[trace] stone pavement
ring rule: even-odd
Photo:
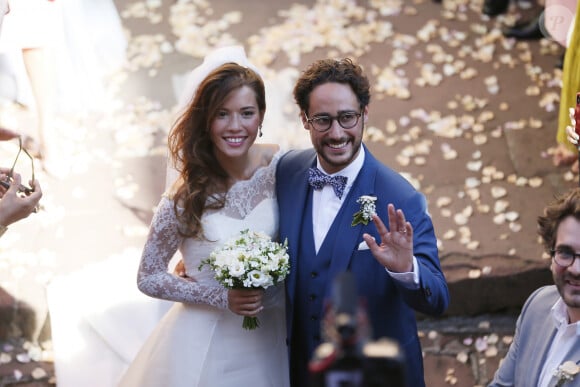
[[[519,307],[534,288],[551,282],[548,263],[535,234],[535,221],[543,206],[558,193],[577,185],[578,178],[565,167],[555,168],[545,150],[554,145],[561,72],[554,67],[563,49],[548,39],[521,43],[503,38],[498,28],[534,14],[535,4],[513,1],[508,14],[492,19],[480,16],[480,0],[444,0],[441,5],[427,0],[370,2],[334,1],[258,1],[167,2],[115,0],[129,37],[128,67],[110,81],[112,97],[102,114],[62,115],[57,130],[68,175],[61,179],[40,172],[44,211],[12,227],[2,238],[0,281],[8,294],[0,314],[0,326],[9,338],[0,349],[0,385],[13,385],[15,370],[22,372],[21,386],[54,385],[50,343],[50,328],[44,292],[45,286],[55,276],[73,272],[93,262],[134,254],[143,244],[152,210],[164,188],[164,141],[185,74],[198,64],[208,48],[227,42],[244,45],[252,61],[259,66],[267,83],[268,107],[264,141],[275,141],[287,148],[308,146],[308,136],[300,126],[291,97],[292,83],[301,68],[319,57],[351,56],[360,61],[371,75],[373,90],[366,144],[382,161],[405,174],[427,196],[440,244],[440,257],[452,294],[450,309],[442,319],[420,319],[428,387],[485,385],[508,346]],[[35,126],[29,109],[6,102],[0,106],[0,123],[12,123],[25,133]],[[13,149],[6,148],[1,159],[6,161]]]

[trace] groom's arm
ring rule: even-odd
[[[428,211],[426,197],[418,191],[400,174],[377,160],[369,151],[365,156],[365,163],[361,172],[366,172],[366,176],[373,179],[373,193],[377,198],[376,206],[377,214],[384,220],[388,222],[387,204],[392,203],[396,209],[401,209],[404,215],[399,223],[394,222],[393,227],[403,226],[403,219],[410,224],[407,233],[412,233],[412,251],[402,256],[402,264],[386,267],[393,272],[409,271],[409,275],[399,274],[395,276],[385,273],[401,295],[403,302],[415,310],[428,315],[439,315],[445,311],[449,303],[449,293],[446,281],[440,265],[436,238],[431,217]],[[380,236],[376,231],[376,227],[367,227],[367,232],[380,241]],[[414,281],[412,271],[418,271],[418,282],[409,286],[409,277]],[[411,270],[409,262],[415,258]],[[384,267],[382,263],[374,257],[376,261]],[[404,276],[404,281],[397,277]],[[369,241],[365,240],[369,246]]]
[[[411,291],[402,291],[405,301],[416,310],[422,313],[433,315],[438,315],[442,313],[447,309],[449,302],[449,293],[447,283],[441,267],[438,253],[437,242],[431,217],[428,211],[426,199],[423,194],[416,192],[409,200],[405,208],[408,208],[409,217],[409,221],[413,226],[414,233],[413,244],[413,254],[418,265],[419,277],[419,286],[417,290]]]

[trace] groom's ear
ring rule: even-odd
[[[306,115],[304,111],[301,111],[300,114],[300,118],[302,122],[303,126],[306,130],[309,130],[308,123],[307,118],[306,120]]]

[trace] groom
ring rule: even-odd
[[[287,314],[287,329],[290,359],[291,383],[293,387],[309,386],[308,363],[316,347],[323,342],[320,327],[325,304],[330,297],[331,285],[337,274],[347,270],[353,274],[360,298],[364,299],[372,331],[372,339],[387,337],[398,342],[404,353],[408,386],[424,387],[422,355],[416,326],[415,311],[430,315],[442,314],[448,306],[449,296],[446,282],[439,263],[436,239],[424,196],[413,188],[401,175],[378,162],[362,143],[364,125],[368,119],[368,107],[370,99],[369,83],[360,66],[348,59],[340,60],[327,59],[314,62],[301,76],[294,87],[294,97],[300,109],[302,123],[309,132],[314,149],[288,152],[279,162],[276,176],[281,240],[288,239],[291,267],[291,273],[286,280]],[[353,215],[362,209],[358,199],[364,195],[376,197],[376,215],[352,227]]]

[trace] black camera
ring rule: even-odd
[[[370,328],[364,308],[360,307],[354,278],[350,272],[345,272],[338,275],[333,284],[332,305],[327,311],[322,328],[326,341],[317,347],[309,364],[311,379],[311,387],[407,387],[406,380],[404,355],[397,342],[391,339],[383,338],[376,341],[370,341]]]

